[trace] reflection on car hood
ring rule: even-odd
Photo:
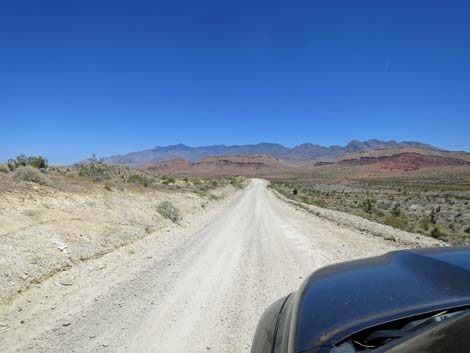
[[[299,302],[296,336],[296,351],[301,352],[316,346],[333,345],[341,339],[359,330],[382,322],[412,315],[421,312],[438,310],[442,308],[470,304],[470,248],[457,248],[443,247],[434,249],[397,251],[382,256],[338,264],[322,268],[307,279],[302,287],[297,293],[301,298]]]

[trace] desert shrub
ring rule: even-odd
[[[317,205],[316,206],[324,208],[327,207],[327,202],[323,199],[318,199],[314,201],[313,200],[313,204]]]
[[[433,238],[440,239],[446,241],[449,239],[449,235],[443,231],[443,230],[438,227],[434,227],[436,228],[433,228],[430,234]]]
[[[395,228],[406,231],[412,231],[412,230],[406,219],[399,217],[396,216],[392,214],[392,215],[386,218],[384,222],[384,224],[388,225]]]
[[[28,165],[29,166],[21,166],[16,169],[13,176],[16,181],[29,181],[44,185],[49,183],[49,181],[46,175],[45,175],[39,170],[35,168]]]
[[[142,186],[147,187],[150,185],[150,180],[145,177],[140,175],[135,174],[130,176],[129,176],[127,181],[130,183],[132,183],[137,184]]]
[[[400,217],[401,216],[400,203],[396,203],[393,208],[392,211],[393,216],[398,217]]]
[[[94,181],[98,181],[105,180],[110,178],[110,168],[102,159],[98,160],[94,154],[89,162],[90,163],[82,164],[77,165],[79,176],[89,178]]]
[[[431,221],[430,223],[430,218],[428,216],[424,216],[426,217],[421,218],[420,223],[419,221],[420,226],[423,230],[428,231],[430,227]]]
[[[8,167],[12,170],[22,166],[30,166],[39,169],[46,169],[48,166],[48,160],[41,156],[27,156],[22,154],[22,155],[17,156],[16,159],[12,159],[8,160]]]
[[[159,204],[158,208],[158,212],[164,217],[171,220],[174,223],[179,223],[181,219],[179,212],[179,211],[171,202],[167,201],[164,201]]]
[[[9,167],[5,164],[1,164],[0,167],[0,173],[9,173],[10,171]]]
[[[295,195],[298,195],[298,189],[296,188],[294,188],[292,192],[294,196]]]
[[[364,202],[363,200],[362,206],[363,210],[367,213],[371,214],[374,206],[375,200],[373,200],[369,198],[367,198]]]
[[[244,178],[239,176],[235,176],[230,178],[230,184],[235,187],[240,189],[244,187]]]
[[[470,234],[470,227],[468,227],[464,230],[466,232],[464,233]]]

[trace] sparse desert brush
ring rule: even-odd
[[[127,180],[128,183],[132,183],[137,184],[142,186],[147,187],[150,185],[151,181],[147,178],[144,176],[134,174],[130,176],[129,176]]]
[[[0,173],[8,173],[10,172],[10,168],[6,165],[5,164],[1,164],[0,167]]]
[[[353,214],[406,231],[419,233],[428,236],[433,236],[446,241],[453,245],[470,244],[470,229],[468,220],[470,216],[470,173],[455,176],[451,171],[441,176],[431,175],[427,171],[420,174],[407,173],[402,175],[390,174],[383,174],[378,178],[363,177],[355,178],[344,174],[334,174],[327,176],[323,173],[298,177],[289,177],[285,179],[274,179],[269,186],[287,197],[300,201],[302,196],[307,195],[313,200],[322,199],[326,201],[325,207],[331,209]],[[295,188],[298,195],[294,195]]]
[[[179,223],[181,219],[179,212],[179,211],[171,202],[167,201],[164,201],[159,204],[158,209],[157,209],[160,214],[161,215],[166,218],[171,220],[174,223]]]
[[[29,181],[44,185],[49,184],[49,180],[46,175],[36,168],[29,166],[21,166],[16,169],[13,175],[13,178],[17,181]]]

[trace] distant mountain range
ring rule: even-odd
[[[419,142],[411,141],[395,142],[397,141],[382,141],[375,139],[364,141],[353,140],[345,146],[334,145],[327,147],[310,143],[306,143],[290,148],[279,144],[263,142],[258,144],[225,146],[227,145],[216,145],[196,147],[190,147],[183,144],[172,145],[163,147],[157,147],[153,149],[108,157],[103,158],[106,163],[117,165],[142,166],[148,166],[165,161],[179,159],[183,159],[190,162],[197,162],[206,157],[218,156],[241,155],[269,155],[281,160],[290,161],[328,161],[348,154],[381,149],[415,148],[440,151],[437,147]]]

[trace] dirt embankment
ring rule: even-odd
[[[3,178],[0,188],[0,304],[7,302],[17,294],[59,272],[70,268],[77,264],[100,256],[153,233],[179,226],[160,214],[158,205],[167,200],[177,208],[183,224],[204,213],[220,198],[234,190],[233,186],[225,186],[204,194],[187,191],[169,190],[131,186],[120,188],[105,189],[102,184],[86,183],[70,185],[66,188],[49,186],[29,182],[13,183]],[[65,286],[71,285],[65,280],[58,284]]]

